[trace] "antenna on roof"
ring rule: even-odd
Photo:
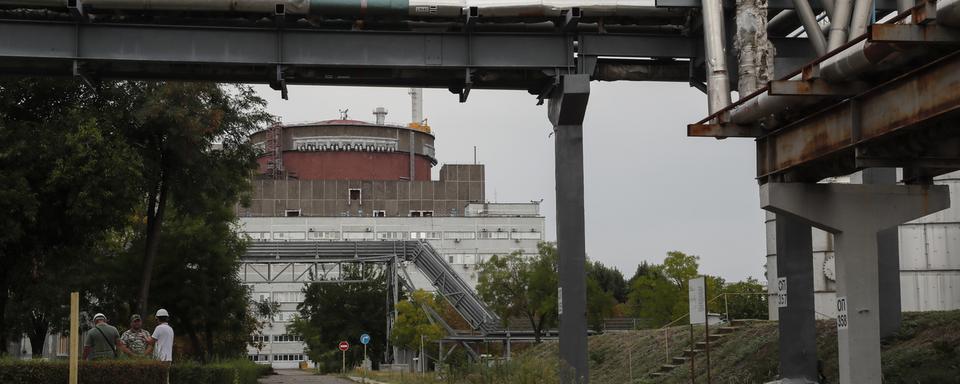
[[[339,109],[340,119],[341,120],[347,120],[348,118],[348,113],[349,109],[341,109],[340,111]]]

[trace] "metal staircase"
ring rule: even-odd
[[[427,241],[287,241],[285,242],[251,242],[248,246],[243,262],[254,263],[278,261],[304,263],[392,263],[395,259],[415,265],[433,286],[475,330],[483,334],[493,333],[499,330],[500,318],[489,310],[469,284],[463,280],[432,246]],[[400,280],[408,290],[416,289],[408,275]],[[406,276],[406,269],[398,266],[397,272],[401,270]]]

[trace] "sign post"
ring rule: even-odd
[[[341,341],[338,346],[339,349],[342,353],[342,369],[341,373],[345,374],[345,353],[349,348],[349,343],[346,341]]]
[[[69,384],[78,384],[78,378],[79,346],[79,292],[71,292],[70,299],[70,323],[69,340]]]
[[[371,339],[371,337],[365,333],[360,336],[360,342],[363,346],[364,350],[363,369],[363,377],[362,379],[365,383],[365,375],[367,368],[368,361],[367,354],[367,346]]]
[[[693,341],[693,337],[692,328],[694,324],[705,324],[705,342],[708,384],[710,381],[709,336],[709,328],[707,311],[706,284],[704,276],[688,280],[688,289],[689,315],[691,330],[691,370],[693,370],[693,351],[696,345]],[[691,372],[691,378],[695,377],[695,372]]]

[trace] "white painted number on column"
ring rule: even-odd
[[[562,297],[562,287],[558,287],[558,314],[562,314],[563,310]]]
[[[836,318],[838,330],[847,329],[848,325],[848,314],[846,298],[844,297],[838,297],[837,300],[837,318]]]
[[[777,300],[779,308],[784,308],[788,306],[787,297],[787,278],[785,277],[778,278],[778,283]]]

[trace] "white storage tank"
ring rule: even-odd
[[[927,311],[960,309],[960,172],[955,172],[937,178],[934,183],[950,185],[951,208],[899,226],[899,236],[902,310],[907,311]]]

